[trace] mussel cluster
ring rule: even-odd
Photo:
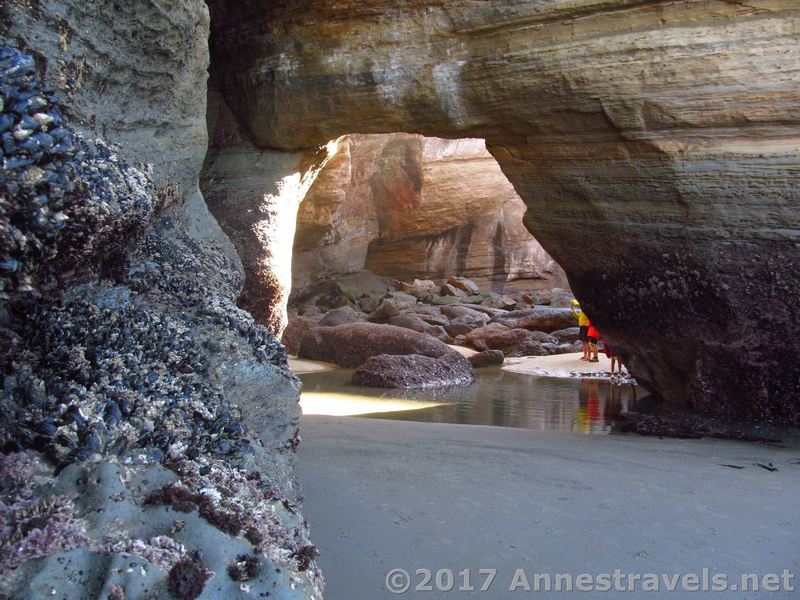
[[[235,303],[242,276],[221,248],[209,241],[201,243],[185,232],[174,216],[162,215],[150,228],[143,229],[156,205],[149,175],[130,167],[99,141],[89,144],[66,125],[55,94],[37,86],[33,59],[14,50],[0,49],[2,81],[3,165],[0,182],[2,228],[0,290],[0,338],[10,341],[0,356],[0,367],[5,370],[0,400],[0,448],[6,452],[27,449],[39,450],[60,467],[96,456],[116,455],[122,459],[161,462],[168,458],[205,456],[236,457],[251,451],[239,410],[228,401],[224,382],[209,371],[210,355],[231,352],[240,358],[250,353],[253,364],[272,364],[285,369],[286,356],[282,346]],[[30,302],[18,302],[24,290],[57,280],[47,275],[55,268],[60,274],[78,265],[90,275],[68,280],[51,295],[32,294]],[[114,255],[106,251],[112,242],[125,250]],[[95,268],[101,262],[115,262],[112,268]]]
[[[41,308],[30,336],[31,343],[14,373],[5,377],[4,422],[5,452],[28,448],[43,451],[54,464],[63,466],[88,459],[95,454],[125,456],[138,451],[147,462],[163,462],[166,457],[184,456],[192,458],[201,454],[226,455],[250,451],[239,412],[228,403],[220,388],[207,382],[208,359],[190,327],[168,314],[159,315],[130,304],[100,309],[93,293],[47,309]]]
[[[60,105],[59,93],[38,83],[34,58],[13,48],[0,47],[0,299],[8,299],[16,294],[32,292],[43,284],[48,275],[57,275],[80,264],[117,230],[144,222],[154,210],[146,175],[124,165],[102,142],[89,143],[66,125]]]

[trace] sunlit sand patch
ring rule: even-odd
[[[374,397],[341,393],[308,392],[301,394],[300,404],[304,415],[349,416],[377,413],[394,412],[424,409],[443,405],[445,403],[435,402],[395,399],[380,397]]]
[[[335,364],[326,362],[304,359],[300,359],[290,355],[288,360],[289,366],[293,373],[296,375],[329,371],[339,368]]]
[[[450,348],[458,352],[467,358],[478,353],[477,351],[467,347],[448,344]]]
[[[607,378],[610,374],[610,360],[603,354],[599,354],[599,362],[593,363],[580,360],[581,353],[569,353],[557,355],[513,358],[507,359],[502,368],[505,371],[538,376],[571,378],[580,377],[592,377]]]

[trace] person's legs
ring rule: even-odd
[[[598,353],[597,338],[589,336],[588,338],[589,352],[589,362],[599,362]]]
[[[587,340],[587,336],[588,326],[584,326],[580,326],[579,333],[579,339],[582,343],[583,356],[582,356],[581,360],[590,360],[589,345]]]

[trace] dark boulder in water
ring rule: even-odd
[[[475,374],[472,366],[468,360],[457,352],[452,351],[438,358],[416,354],[402,355],[389,355],[385,354],[374,356],[366,360],[353,374],[352,381],[359,385],[388,388],[426,388],[470,385],[474,380]]]

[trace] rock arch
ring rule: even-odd
[[[753,416],[797,420],[800,345],[793,333],[792,300],[798,292],[798,180],[800,176],[800,11],[792,0],[758,0],[745,4],[720,0],[676,1],[595,0],[588,2],[395,2],[384,0],[303,3],[212,0],[212,76],[242,140],[228,145],[279,163],[278,172],[299,172],[311,149],[347,133],[411,132],[440,137],[481,137],[528,206],[528,227],[567,272],[572,286],[602,330],[628,356],[639,379],[669,400]]]

